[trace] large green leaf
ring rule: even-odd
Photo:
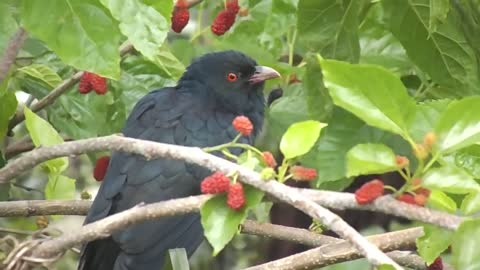
[[[412,0],[406,1],[386,0],[382,2],[386,14],[385,19],[391,31],[402,44],[406,50],[411,60],[430,76],[435,82],[452,87],[457,87],[459,94],[463,84],[473,82],[471,86],[478,82],[478,65],[473,50],[468,44],[460,28],[461,20],[457,14],[451,11],[441,24],[432,24],[437,27],[429,33],[431,14],[437,19],[445,15],[445,7],[434,5],[432,10],[430,10],[430,0]],[[466,88],[466,94],[478,93],[480,88],[477,85],[474,89],[473,87]]]
[[[45,187],[45,198],[49,200],[60,199],[66,200],[70,199],[74,199],[75,191],[75,180],[63,175],[59,175],[54,173],[50,173],[48,181]]]
[[[409,127],[409,131],[414,141],[418,142],[422,142],[424,137],[426,133],[434,131],[436,125],[441,115],[446,109],[451,100],[447,99],[440,100],[433,100],[424,102],[417,104],[414,118]]]
[[[426,173],[422,180],[422,186],[431,189],[438,189],[446,192],[459,194],[463,194],[473,192],[480,192],[480,185],[467,173],[463,170],[457,167],[448,165],[442,167],[431,169]]]
[[[337,107],[334,111],[333,115],[328,124],[329,124],[322,132],[321,136],[312,150],[300,159],[301,164],[309,167],[316,168],[319,176],[317,186],[323,185],[330,181],[336,181],[335,186],[340,186],[350,181],[346,176],[347,172],[346,155],[351,148],[360,143],[383,143],[394,149],[397,154],[406,156],[409,150],[408,146],[404,140],[387,132],[369,126],[349,112]]]
[[[18,26],[13,16],[13,7],[9,6],[9,1],[2,1],[0,4],[0,50],[2,57],[6,47],[8,43],[18,27]]]
[[[478,107],[480,103],[480,97],[468,97],[456,102],[452,102],[442,114],[435,129],[439,138],[438,145],[439,150],[443,153],[448,153],[471,145],[480,142],[480,114],[478,110]]]
[[[359,14],[361,9],[366,2],[362,0],[346,0],[342,1],[334,0],[300,0],[298,5],[297,20],[298,35],[303,44],[311,51],[315,52],[320,51],[325,57],[343,60],[351,62],[358,62],[360,52],[360,48],[358,34]]]
[[[291,125],[283,136],[280,144],[280,148],[283,154],[286,159],[291,159],[306,154],[313,146],[319,137],[321,130],[327,125],[313,120],[309,120],[307,121],[299,122]]]
[[[462,202],[461,206],[461,210],[464,214],[469,215],[471,215],[479,212],[480,210],[480,192],[476,192],[470,194],[466,196]]]
[[[480,242],[477,240],[480,239],[480,219],[473,219],[464,221],[457,230],[453,239],[452,250],[453,259],[453,263],[454,269],[469,270],[476,270],[480,268]]]
[[[178,80],[185,70],[185,66],[173,55],[165,44],[163,44],[154,57],[154,62],[160,67],[163,72],[161,74],[168,78],[171,78],[175,80]]]
[[[454,200],[448,196],[448,195],[443,192],[439,190],[431,190],[430,194],[428,198],[428,206],[437,209],[451,213],[455,213],[456,209],[457,211],[457,206]]]
[[[62,137],[58,133],[49,123],[26,107],[24,107],[25,121],[28,131],[33,142],[36,147],[43,146],[51,146],[57,144],[63,143],[64,141]],[[49,169],[50,173],[54,173],[58,174],[65,170],[68,166],[68,158],[66,157],[49,160],[49,161],[44,162]]]
[[[108,77],[116,79],[120,76],[120,69],[119,65],[120,59],[118,51],[120,36],[116,23],[104,9],[96,0],[75,1],[69,0],[56,0],[46,1],[24,0],[22,4],[21,18],[24,26],[28,32],[44,41],[48,46],[58,54],[60,58],[68,64],[82,70],[88,70],[102,75]]]
[[[167,52],[161,47],[168,34],[170,24],[168,19],[154,8],[146,4],[139,0],[100,0],[101,3],[110,10],[112,16],[120,22],[119,27],[122,33],[127,36],[129,40],[134,46],[138,50],[146,57],[161,67],[167,66],[172,63],[172,57],[176,58]]]
[[[246,200],[246,204],[240,211],[236,211],[229,208],[226,203],[226,195],[219,195],[207,201],[201,208],[201,220],[205,236],[213,248],[213,254],[215,255],[219,253],[225,246],[238,232],[239,226],[246,218],[249,209],[254,207],[260,202],[263,197],[264,193],[253,188],[247,185],[244,185],[244,189]]]
[[[480,179],[480,147],[479,143],[474,145],[470,146],[460,150],[454,153],[455,156],[454,159],[456,165],[464,169],[476,179]]]
[[[444,251],[450,246],[454,232],[428,224],[423,226],[424,235],[416,240],[417,250],[419,254],[425,261],[428,266]]]
[[[399,75],[404,75],[411,74],[415,71],[413,63],[408,58],[404,49],[399,42],[386,27],[383,22],[384,13],[380,4],[375,4],[369,8],[367,15],[360,27],[360,38],[361,50],[360,63],[380,65]]]
[[[159,12],[166,18],[170,18],[172,14],[174,1],[172,0],[159,1],[157,0],[140,0],[145,4],[151,6],[154,8]]]
[[[51,87],[54,88],[59,85],[62,81],[62,80],[58,74],[49,67],[45,65],[41,64],[33,64],[18,69],[19,72],[22,72],[43,82],[47,84]]]
[[[415,104],[413,99],[409,97],[405,88],[399,78],[392,73],[378,66],[366,65],[354,65],[337,61],[320,59],[325,83],[335,104],[353,113],[367,123],[371,125],[400,135],[406,139],[410,139],[408,132],[408,127],[413,115],[415,111]]]
[[[429,0],[430,2],[430,6],[429,27],[429,31],[430,33],[436,31],[438,25],[445,22],[448,13],[450,9],[450,1],[448,0]]]
[[[398,166],[396,162],[394,151],[385,145],[381,144],[358,144],[347,152],[347,177],[362,175],[373,174],[378,174],[397,170]]]

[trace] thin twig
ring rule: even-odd
[[[5,79],[11,66],[15,60],[15,59],[27,36],[27,34],[24,28],[20,27],[14,35],[8,44],[6,48],[2,58],[0,61],[0,84]]]
[[[296,190],[275,181],[264,181],[258,173],[239,165],[209,154],[197,148],[166,144],[112,135],[97,138],[68,142],[58,145],[36,149],[9,163],[0,170],[0,182],[6,182],[20,172],[31,168],[40,162],[49,159],[62,156],[68,156],[92,151],[109,150],[126,152],[141,155],[148,159],[159,158],[168,158],[184,160],[190,163],[197,164],[215,171],[220,171],[227,174],[233,171],[238,172],[241,181],[257,188],[278,199],[291,205],[316,219],[343,238],[351,242],[369,262],[376,266],[383,264],[390,264],[396,269],[403,269],[368,241],[338,216],[304,196]]]

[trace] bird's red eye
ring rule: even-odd
[[[232,82],[236,81],[238,77],[237,76],[235,73],[229,73],[227,76],[227,80],[231,82]]]

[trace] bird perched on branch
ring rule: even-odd
[[[205,55],[193,61],[175,87],[168,87],[150,92],[137,103],[130,115],[122,132],[125,136],[165,143],[189,146],[202,147],[218,145],[231,141],[237,134],[230,123],[237,115],[245,115],[253,122],[254,130],[250,136],[241,138],[241,142],[251,144],[263,123],[264,110],[263,81],[279,77],[279,73],[271,68],[260,66],[252,59],[242,53],[234,51],[225,51]],[[84,223],[90,223],[130,208],[140,203],[150,203],[199,194],[201,180],[212,172],[204,168],[177,160],[166,159],[146,160],[138,155],[119,152],[113,152],[107,172],[93,204]],[[195,251],[204,238],[199,213],[185,215],[144,222],[115,233],[110,237],[90,242],[83,248],[78,270],[142,270],[161,269],[167,250],[174,248],[185,248],[189,256]]]

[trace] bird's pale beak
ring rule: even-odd
[[[249,82],[254,83],[258,83],[263,82],[267,80],[280,77],[280,76],[279,72],[278,72],[272,68],[264,66],[256,66],[255,69],[255,74],[250,77]]]

